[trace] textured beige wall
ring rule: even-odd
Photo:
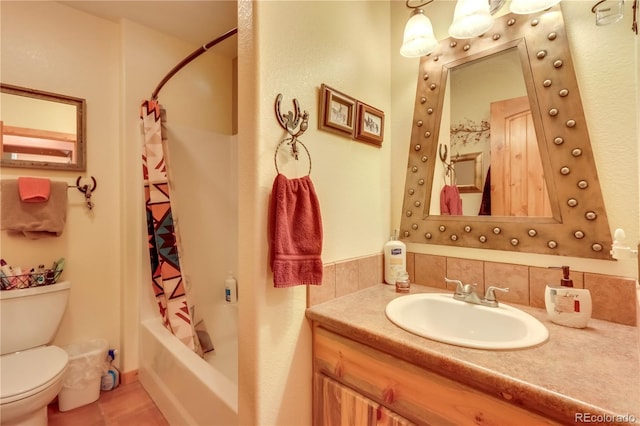
[[[313,168],[311,174],[321,205],[324,230],[323,262],[379,252],[389,233],[389,155],[393,140],[387,126],[382,149],[318,130],[318,88],[324,83],[385,111],[391,120],[389,76],[389,4],[385,2],[328,2],[318,1],[241,3],[239,67],[240,248],[240,352],[240,424],[311,424],[311,373],[310,328],[304,316],[306,288],[274,289],[267,261],[266,225],[268,196],[276,173],[273,161],[275,147],[287,135],[279,126],[273,111],[276,94],[283,93],[282,111],[292,110],[292,98],[298,98],[301,108],[310,112],[309,129],[301,138],[311,153]]]
[[[74,189],[68,190],[68,205],[66,225],[62,237],[34,240],[9,236],[5,230],[0,235],[2,257],[11,263],[21,265],[47,264],[64,255],[66,262],[62,279],[72,281],[68,307],[54,343],[62,345],[78,340],[100,337],[108,340],[112,346],[120,347],[121,341],[120,257],[119,252],[120,233],[119,156],[118,150],[119,130],[119,49],[117,28],[113,23],[89,16],[53,2],[3,2],[1,6],[1,81],[5,83],[78,97],[86,99],[87,117],[87,172],[73,172],[2,168],[2,179],[23,176],[36,176],[74,183],[79,175],[87,179],[93,175],[97,180],[98,186],[93,198],[96,207],[90,212],[85,206],[83,194]]]

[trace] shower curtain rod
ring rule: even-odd
[[[165,84],[179,71],[185,66],[202,54],[214,46],[237,33],[237,27],[230,30],[219,37],[208,43],[202,46],[184,59],[173,68],[161,81],[153,92],[151,98],[153,100],[157,100],[158,93]]]

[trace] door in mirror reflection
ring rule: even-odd
[[[535,130],[527,96],[491,103],[491,181],[489,197],[491,216],[552,216]]]

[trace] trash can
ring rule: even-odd
[[[69,356],[69,361],[63,382],[63,386],[58,396],[59,411],[67,411],[96,401],[100,395],[100,387],[101,377],[106,370],[106,360],[108,348],[108,342],[104,339],[92,339],[92,340],[70,344],[64,348]]]

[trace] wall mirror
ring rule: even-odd
[[[460,193],[482,193],[483,175],[483,170],[482,153],[478,151],[477,153],[473,153],[458,155],[451,160],[455,183]]]
[[[85,117],[86,113],[85,100],[78,98],[51,93],[4,84],[0,84],[0,139],[2,147],[1,166],[10,167],[81,171],[86,170],[86,146]]]
[[[526,15],[508,14],[497,18],[487,34],[470,40],[444,39],[434,52],[420,59],[401,223],[401,237],[408,242],[606,259],[610,259],[611,236],[575,73],[560,6],[536,14]],[[481,152],[482,169],[479,193],[461,194],[476,197],[476,201],[463,200],[463,216],[439,215],[439,195],[446,181],[446,163],[456,166],[451,159]],[[498,80],[504,90],[490,99],[481,99],[480,94],[489,84],[479,77]],[[509,112],[497,119],[503,101],[508,103]],[[442,161],[442,146],[447,146],[449,157]],[[480,215],[481,206],[488,201],[491,208]],[[476,77],[463,83],[465,73]],[[487,192],[500,186],[503,193]],[[464,205],[476,203],[474,208],[467,210]],[[488,176],[490,184],[484,185]]]

